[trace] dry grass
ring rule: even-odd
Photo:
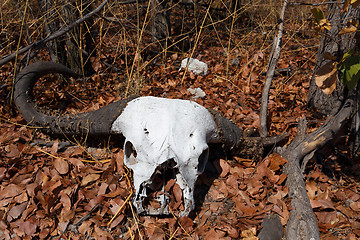
[[[181,56],[197,56],[203,51],[202,46],[212,46],[216,45],[224,50],[227,64],[226,75],[221,77],[229,78],[229,67],[232,57],[239,55],[244,56],[251,62],[251,53],[249,47],[265,52],[269,50],[276,27],[281,6],[281,2],[271,0],[267,1],[263,0],[251,1],[240,0],[230,1],[214,0],[212,1],[201,1],[195,7],[189,6],[183,6],[178,2],[169,3],[169,12],[174,13],[171,17],[173,35],[171,37],[173,44],[164,47],[152,41],[149,29],[152,13],[148,2],[137,4],[121,4],[117,1],[112,2],[107,5],[99,17],[95,18],[91,26],[84,24],[79,27],[78,31],[81,37],[76,37],[70,34],[63,38],[71,39],[82,52],[85,48],[84,44],[85,34],[89,33],[96,38],[94,49],[88,53],[90,57],[81,59],[83,65],[89,61],[100,65],[94,67],[104,73],[115,69],[123,76],[118,80],[125,83],[125,94],[138,93],[145,83],[141,73],[150,64],[166,64],[168,56],[176,52]],[[0,39],[0,57],[13,52],[18,49],[38,40],[42,39],[46,36],[45,25],[46,21],[56,21],[60,27],[68,24],[68,20],[63,17],[64,2],[56,1],[45,15],[36,1],[23,0],[14,5],[14,1],[2,1],[0,13],[1,34]],[[285,26],[286,32],[286,42],[295,39],[295,35],[307,29],[309,14],[309,7],[298,7],[288,7]],[[43,48],[34,60],[49,60],[49,54]],[[84,14],[85,5],[77,3],[71,7],[76,10],[80,16]],[[191,40],[191,48],[181,49],[173,46],[180,46],[182,42]],[[14,63],[9,63],[9,67],[26,60],[26,56],[19,56]],[[95,6],[97,2],[93,1],[89,3]]]

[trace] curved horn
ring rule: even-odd
[[[217,131],[219,137],[218,141],[224,144],[224,147],[228,149],[237,151],[241,148],[252,146],[251,147],[255,147],[263,148],[264,146],[268,146],[273,145],[282,141],[288,136],[287,132],[277,136],[263,138],[261,137],[251,137],[246,135],[241,128],[237,127],[236,125],[213,109],[207,109],[211,114],[216,125]]]
[[[228,119],[224,117],[213,109],[208,109],[212,116],[216,126],[218,135],[219,137],[218,142],[223,144],[223,146],[226,150],[230,150],[231,153],[237,155],[253,159],[257,159],[258,157],[263,155],[264,147],[260,144],[258,139],[246,138],[242,129],[238,127]]]
[[[208,110],[211,114],[215,123],[217,130],[218,135],[219,137],[218,142],[223,143],[225,148],[230,149],[236,148],[240,143],[241,139],[243,139],[243,131],[242,129],[238,127],[229,120],[216,111],[212,109],[208,108]]]
[[[20,72],[16,79],[15,85],[14,100],[17,108],[23,117],[30,125],[44,128],[44,130],[52,134],[61,135],[109,135],[112,124],[121,113],[126,106],[127,103],[136,97],[126,99],[112,103],[95,111],[75,115],[55,116],[46,115],[40,112],[35,106],[32,93],[34,85],[40,77],[50,73],[58,73],[69,76],[78,77],[78,75],[68,68],[58,63],[50,62],[37,62],[26,67]]]

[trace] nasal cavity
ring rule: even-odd
[[[136,160],[137,154],[136,150],[131,142],[127,141],[125,144],[125,150],[124,148],[125,155],[128,160],[128,163],[131,165],[136,164]]]
[[[198,165],[198,172],[202,173],[204,170],[207,163],[207,162],[209,155],[209,148],[207,148],[204,150],[203,151],[199,157],[198,162],[199,162]]]

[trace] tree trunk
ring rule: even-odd
[[[166,42],[170,36],[170,20],[169,15],[167,10],[168,6],[168,1],[166,0],[150,0],[152,14],[151,23],[151,31],[153,39],[153,41],[160,41],[161,43],[165,41],[166,44]],[[166,45],[162,44],[164,48]]]
[[[43,14],[43,16],[45,24],[45,31],[47,35],[49,35],[54,32],[58,30],[60,28],[59,24],[58,15],[57,17],[56,12],[54,9],[54,5],[52,0],[40,0],[39,3],[41,7],[41,11]],[[48,49],[51,61],[60,63],[64,65],[66,65],[66,56],[65,45],[64,41],[61,41],[61,39],[55,39],[51,41],[50,41],[46,44]]]
[[[289,161],[284,170],[288,175],[286,185],[289,186],[289,194],[292,208],[286,230],[286,239],[320,239],[319,231],[306,190],[304,180],[300,169],[304,169],[307,162],[306,158],[316,151],[335,138],[338,132],[346,127],[346,123],[350,120],[354,121],[352,114],[358,112],[354,106],[356,103],[358,94],[356,90],[348,91],[339,81],[335,91],[330,95],[325,94],[316,86],[314,77],[321,66],[325,65],[329,60],[324,58],[326,51],[336,57],[340,60],[345,52],[351,49],[359,50],[359,48],[355,34],[338,35],[339,31],[345,27],[347,22],[353,19],[359,20],[359,9],[353,9],[350,5],[348,13],[341,11],[342,5],[339,7],[336,0],[332,0],[333,4],[329,4],[327,18],[333,27],[323,36],[317,57],[317,62],[311,82],[308,97],[308,105],[323,114],[330,115],[323,125],[310,134],[306,134],[306,121],[301,120],[298,129],[298,135],[292,143],[278,152]],[[360,136],[357,132],[355,136]],[[298,165],[302,162],[301,167]]]
[[[65,37],[53,40],[47,44],[49,50],[49,54],[52,61],[61,63],[67,66],[77,73],[87,76],[93,74],[94,71],[89,60],[94,48],[94,41],[95,37],[93,37],[89,30],[93,24],[93,20],[89,19],[84,24],[80,25],[67,33]],[[92,11],[92,8],[88,1],[84,1],[81,6],[77,6],[75,1],[63,1],[59,3],[61,5],[55,5],[58,3],[53,0],[41,0],[39,3],[42,9],[45,21],[45,29],[47,34],[49,35],[60,29],[63,24],[61,24],[61,20],[65,21],[65,25],[69,25],[87,13]],[[60,11],[61,17],[59,14]]]
[[[343,4],[339,7],[336,0],[332,0],[333,4],[329,4],[326,17],[333,27],[322,37],[317,58],[313,76],[311,80],[308,95],[308,105],[320,113],[328,115],[336,113],[342,105],[347,95],[347,91],[340,82],[337,83],[336,90],[330,95],[325,94],[316,86],[314,78],[315,75],[321,66],[325,65],[330,60],[324,59],[324,53],[328,52],[335,56],[340,60],[343,54],[349,50],[355,48],[359,48],[357,41],[357,37],[355,37],[355,33],[351,34],[338,35],[339,31],[345,27],[347,22],[353,19],[359,20],[360,12],[358,8],[353,8],[350,6],[348,12],[342,12],[340,8],[342,8]]]

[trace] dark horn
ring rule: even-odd
[[[243,130],[235,125],[231,121],[224,117],[216,111],[212,109],[208,109],[208,110],[211,114],[216,125],[219,137],[219,142],[223,143],[225,148],[229,149],[236,148],[240,143],[240,141],[243,137]]]
[[[55,116],[51,116],[41,113],[35,106],[32,93],[34,85],[39,78],[50,73],[59,73],[67,76],[78,77],[78,75],[68,68],[58,63],[48,62],[37,62],[26,67],[20,72],[16,79],[15,85],[14,100],[17,108],[23,117],[30,125],[44,128],[44,131],[52,134],[73,136],[78,135],[109,135],[112,124],[121,113],[126,106],[127,103],[135,98],[135,97],[117,101],[95,111],[75,115]]]
[[[264,147],[273,145],[283,141],[283,140],[287,138],[288,134],[284,133],[280,135],[271,137],[264,137],[266,138],[258,137],[248,136],[244,133],[242,129],[236,126],[236,125],[213,109],[208,109],[214,119],[219,137],[219,142],[223,144],[226,149],[238,151],[238,148],[253,147],[261,149]]]

